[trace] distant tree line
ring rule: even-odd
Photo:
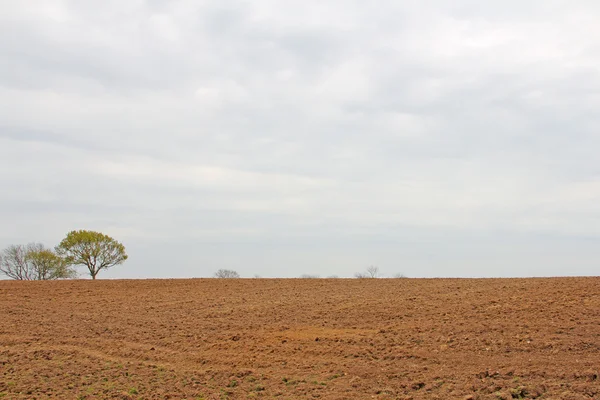
[[[376,266],[370,266],[363,272],[355,273],[354,277],[358,279],[370,279],[381,278],[383,277],[378,267]],[[229,269],[220,269],[214,274],[214,278],[240,278],[240,275],[237,271]],[[298,277],[301,279],[318,279],[321,277],[319,275],[307,274],[303,274]],[[392,278],[406,278],[405,274],[398,274],[392,275]],[[332,275],[327,277],[327,279],[337,279],[340,277],[336,275]],[[254,278],[259,278],[261,277],[255,274]]]
[[[77,278],[76,266],[84,266],[92,279],[96,279],[99,272],[123,263],[128,258],[124,245],[109,236],[99,232],[82,230],[69,232],[63,240],[53,249],[47,248],[40,243],[30,243],[26,245],[11,245],[0,252],[0,273],[12,279],[19,280],[46,280],[69,279]],[[372,279],[382,277],[378,267],[370,265],[364,272],[360,272],[353,275],[359,279]],[[241,277],[237,271],[230,269],[218,269],[213,276],[220,279],[236,279]],[[303,274],[300,279],[319,279],[319,275]],[[405,278],[403,274],[398,274],[393,278]],[[338,275],[331,275],[327,279],[337,279]],[[261,278],[255,274],[254,278]]]
[[[99,232],[80,230],[71,232],[53,249],[45,248],[41,243],[32,243],[25,245],[11,245],[0,252],[0,273],[12,279],[19,280],[43,280],[72,279],[78,276],[75,266],[86,266],[91,278],[95,279],[99,272],[122,263],[128,258],[124,245],[112,238]]]

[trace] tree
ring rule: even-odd
[[[109,236],[99,232],[83,230],[69,232],[67,235],[56,248],[56,252],[64,258],[68,266],[82,265],[86,266],[92,279],[96,279],[97,274],[101,271],[123,263],[129,257],[126,253],[124,245]]]
[[[360,279],[369,278],[378,278],[379,276],[379,268],[375,266],[369,266],[366,271],[367,272],[361,273],[357,273],[356,272],[355,277]]]
[[[379,276],[379,268],[375,266],[369,266],[367,269],[367,273],[370,279],[371,278],[378,278]]]
[[[239,273],[233,270],[225,269],[220,269],[214,274],[215,278],[240,278],[240,277]]]
[[[33,280],[34,275],[34,271],[32,271],[26,260],[26,252],[27,254],[26,246],[20,245],[12,245],[4,249],[1,255],[0,262],[0,272],[12,279],[19,280]]]
[[[13,279],[20,280],[48,280],[74,278],[76,275],[75,271],[69,267],[63,259],[51,250],[45,248],[41,243],[31,243],[27,245],[12,245],[4,249],[0,257],[0,272]]]
[[[66,260],[59,256],[53,251],[49,249],[41,249],[29,253],[27,256],[28,260],[34,268],[37,275],[36,279],[43,280],[66,279],[75,278],[77,277],[77,273],[72,267],[67,264]]]

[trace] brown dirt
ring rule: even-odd
[[[276,397],[284,399],[311,398],[334,399],[500,399],[523,398],[560,399],[600,399],[600,278],[557,278],[553,279],[468,279],[232,280],[151,280],[123,281],[0,282],[0,399],[210,399]]]

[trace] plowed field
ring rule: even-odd
[[[600,278],[557,278],[553,279],[391,279],[221,280],[211,279],[165,280],[24,282],[0,281],[0,399],[227,399],[264,398],[379,399],[500,399],[523,398],[562,399],[600,399]]]

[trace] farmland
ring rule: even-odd
[[[530,279],[242,279],[127,280],[20,282],[0,280],[0,399],[244,399],[248,398],[395,399],[496,399],[527,398],[558,399],[600,399],[600,278],[534,278]]]

